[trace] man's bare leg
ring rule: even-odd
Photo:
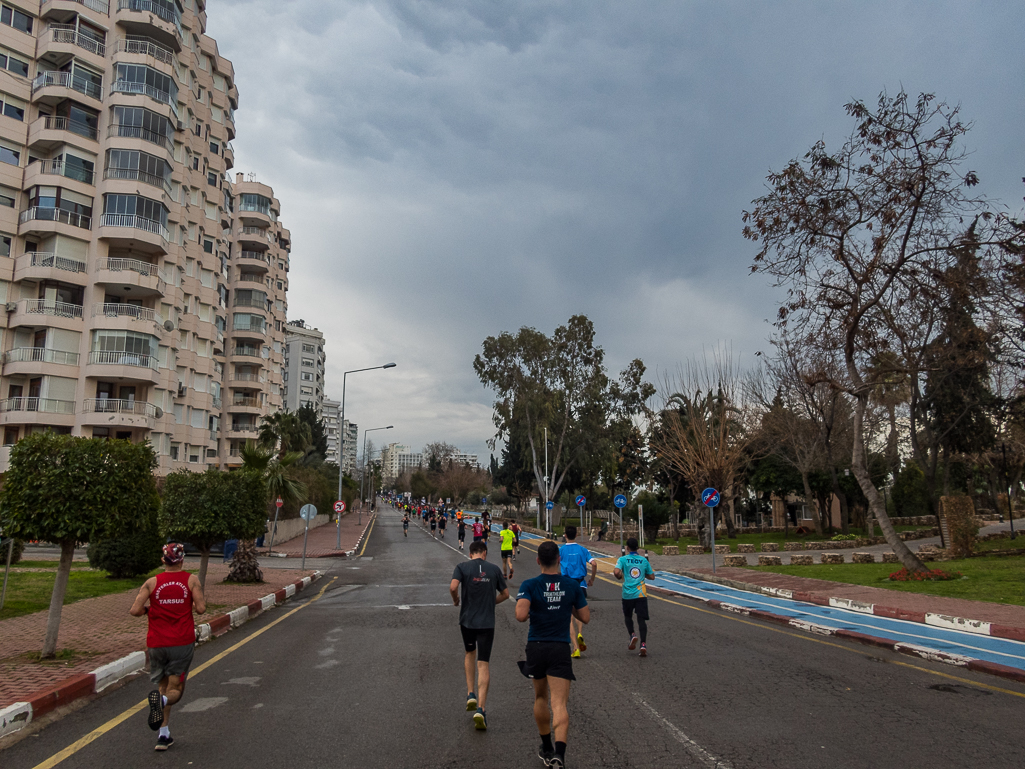
[[[552,724],[555,741],[564,743],[567,741],[569,720],[568,711],[568,698],[571,684],[570,680],[550,676],[548,680],[551,693]]]
[[[464,663],[464,668],[467,685],[467,693],[471,694],[475,693],[475,679],[476,657],[476,651],[465,652]]]
[[[539,734],[543,736],[551,733],[551,713],[548,702],[549,694],[548,678],[533,680],[535,696],[533,711],[535,720]]]
[[[486,710],[486,700],[488,692],[490,680],[490,676],[489,663],[479,661],[476,663],[477,671],[478,699],[478,705],[482,710]]]

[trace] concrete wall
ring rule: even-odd
[[[277,532],[274,538],[274,544],[281,543],[302,535],[304,533],[305,523],[300,517],[295,519],[279,520],[277,524]],[[327,514],[318,514],[310,523],[310,530],[324,525],[330,522],[331,516]],[[270,526],[273,526],[273,518],[271,520]],[[267,541],[269,545],[269,535]]]

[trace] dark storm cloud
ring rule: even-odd
[[[209,30],[235,65],[241,97],[236,162],[276,188],[294,242],[289,315],[310,319],[329,334],[329,392],[340,394],[340,371],[395,357],[401,368],[350,380],[350,414],[363,424],[395,422],[394,438],[418,445],[436,437],[480,450],[489,431],[489,397],[476,382],[469,364],[483,336],[529,324],[547,331],[579,311],[593,318],[613,369],[639,355],[653,368],[671,368],[703,346],[727,340],[746,355],[763,346],[777,294],[747,271],[753,249],[740,236],[740,212],[762,191],[764,177],[821,138],[834,147],[850,127],[841,106],[853,97],[872,101],[881,90],[936,91],[977,123],[969,138],[986,191],[1016,207],[1020,200],[1023,62],[1018,41],[1025,13],[1019,3],[774,3],[454,1],[211,0]]]

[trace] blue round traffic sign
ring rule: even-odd
[[[703,504],[707,507],[717,507],[720,501],[720,493],[714,488],[709,487],[703,490],[701,497]]]
[[[615,496],[614,501],[614,506],[621,509],[627,507],[627,500],[626,495],[620,494]]]
[[[586,503],[586,499],[582,494],[576,497],[575,504],[579,507],[583,507]]]
[[[554,504],[551,500],[546,503],[546,509],[550,510],[554,508]]]

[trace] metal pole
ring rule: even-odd
[[[716,572],[716,563],[715,540],[715,519],[714,515],[715,507],[708,507],[709,511],[711,535],[712,570],[714,575]]]
[[[3,608],[5,600],[9,571],[12,559],[13,549],[13,538],[8,539],[8,552],[7,552],[2,594],[0,594],[0,611]]]
[[[1006,444],[1002,442],[1002,448],[1004,469],[1005,483],[1007,489],[1008,505],[1008,514],[1010,525],[1011,538],[1012,540],[1016,538],[1013,521],[1013,507],[1011,495],[1011,486],[1007,469]]]
[[[342,501],[344,471],[345,445],[346,432],[345,423],[345,407],[346,377],[348,372],[343,372],[343,389],[341,405],[340,429],[339,450],[339,475],[337,500]],[[341,550],[340,535],[340,525],[341,513],[337,514],[337,535],[336,550]]]
[[[268,548],[268,556],[272,556],[272,550],[274,542],[274,538],[276,533],[276,526],[278,521],[279,513],[281,508],[276,503],[275,511],[275,515],[273,525],[270,534],[270,542]]]
[[[550,514],[548,511],[547,504],[549,500],[549,489],[548,464],[547,426],[544,428],[545,444],[545,504],[546,532],[551,532],[550,518]]]
[[[304,542],[302,562],[302,570],[305,570],[305,565],[307,545],[308,535],[308,519],[305,519],[306,523],[304,537]]]
[[[363,461],[364,463],[361,475],[360,494],[360,509],[362,508],[364,489],[364,481],[366,473],[366,450],[367,434],[368,430],[365,429],[364,434]]]
[[[620,522],[621,548],[621,555],[625,555],[626,551],[625,550],[624,536],[623,523],[623,512],[624,508],[618,508],[619,512]]]

